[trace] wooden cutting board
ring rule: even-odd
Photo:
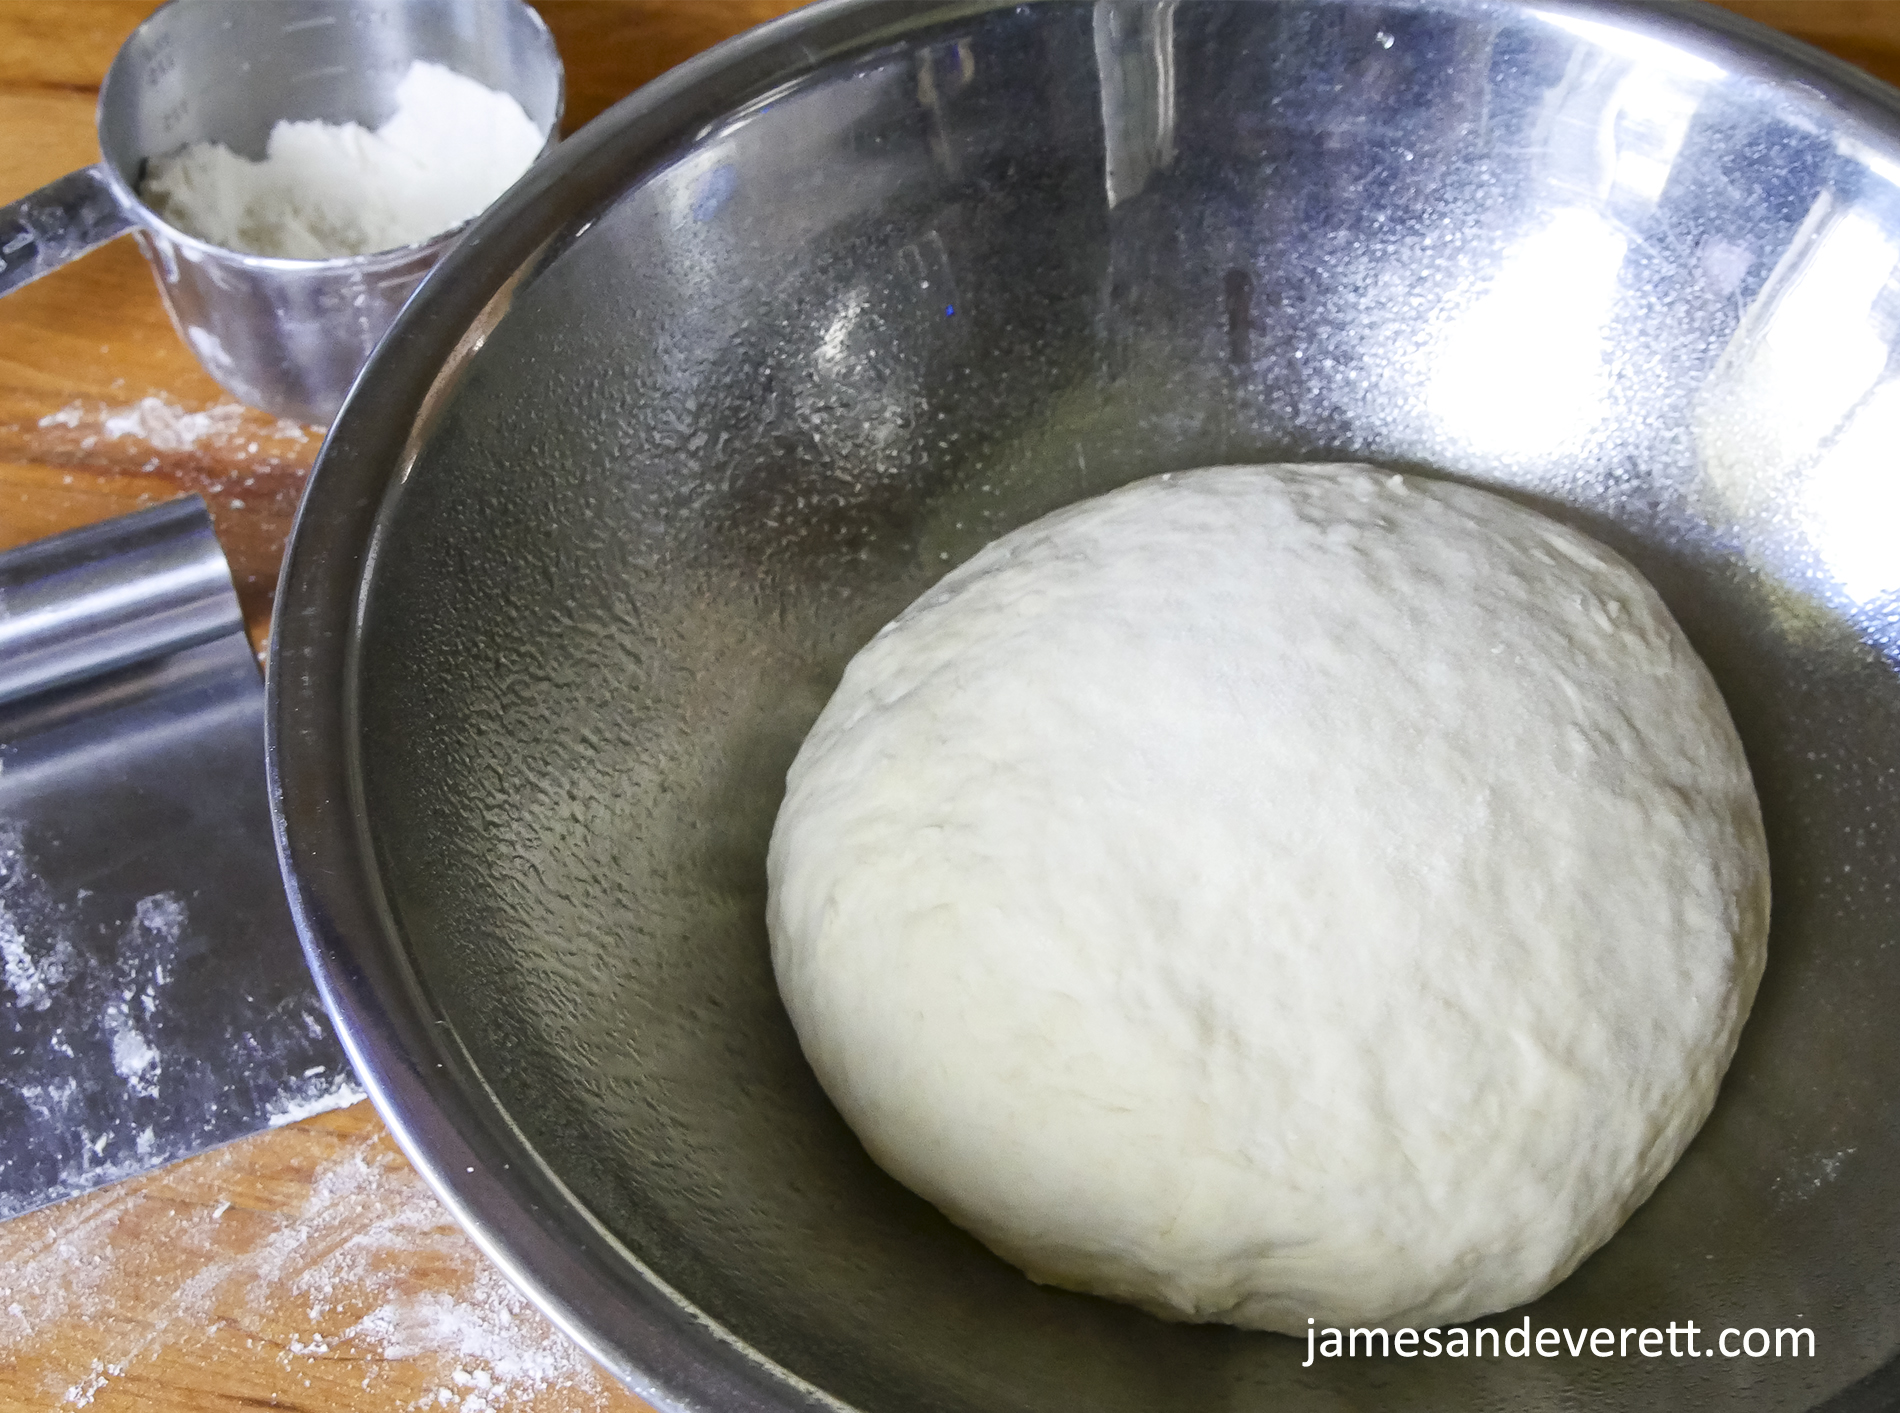
[[[645,1406],[621,1390],[509,1288],[436,1204],[366,1104],[252,1138],[155,1174],[0,1225],[0,1410],[91,1407],[103,1410],[202,1410],[242,1406],[336,1410],[638,1410]],[[0,549],[188,491],[206,496],[237,579],[255,642],[263,644],[282,547],[320,434],[231,404],[177,340],[135,247],[122,240],[0,302]],[[96,88],[118,46],[156,0],[0,0],[0,203],[96,159]],[[570,128],[705,46],[793,6],[789,0],[540,0],[567,63]],[[1900,84],[1900,0],[1733,0],[1729,7],[1795,34]]]

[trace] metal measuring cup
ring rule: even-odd
[[[98,128],[102,160],[0,208],[0,296],[131,230],[153,269],[173,324],[213,378],[243,403],[309,423],[329,424],[357,374],[407,298],[463,228],[389,251],[323,260],[270,258],[217,247],[169,224],[137,196],[145,161],[199,141],[221,142],[244,157],[262,158],[272,125],[283,118],[378,126],[394,112],[396,87],[414,59],[436,62],[515,98],[553,146],[563,105],[563,69],[547,26],[523,0],[171,0],[136,29],[117,54],[99,91]]]

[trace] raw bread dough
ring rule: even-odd
[[[1432,1327],[1534,1299],[1607,1239],[1668,1171],[1709,1112],[1764,965],[1769,896],[1765,843],[1748,765],[1715,684],[1647,582],[1598,543],[1488,492],[1359,466],[1223,467],[1147,480],[1049,516],[993,543],[927,593],[860,651],[796,757],[769,851],[769,920],[776,977],[806,1054],[829,1095],[879,1164],[1038,1281],[1130,1301],[1166,1317],[1304,1333],[1308,1323]]]

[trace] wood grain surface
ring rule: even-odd
[[[340,1410],[642,1409],[505,1286],[427,1193],[366,1104],[234,1144],[166,1170],[0,1225],[0,1410],[90,1406],[102,1410],[201,1410],[243,1406]],[[263,643],[282,546],[321,434],[232,404],[175,336],[135,247],[121,240],[0,302],[0,548],[190,491],[208,499],[256,640]],[[96,87],[123,38],[154,6],[154,0],[0,0],[0,203],[96,159]],[[570,128],[706,45],[791,7],[789,0],[542,0],[568,70]],[[1900,0],[1733,0],[1729,8],[1788,31],[1900,84]]]

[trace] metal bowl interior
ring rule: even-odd
[[[360,384],[325,450],[290,553],[272,663],[272,765],[285,867],[309,952],[359,1068],[409,1150],[488,1250],[620,1375],[663,1407],[968,1411],[1885,1406],[1900,1336],[1900,1126],[1897,1122],[1900,859],[1900,96],[1714,11],[1460,1],[825,6],[754,33],[647,88],[554,155],[431,278]],[[1537,1304],[1481,1324],[1587,1327],[1812,1328],[1814,1356],[1306,1360],[1299,1340],[1191,1326],[1031,1285],[877,1170],[824,1100],[776,1000],[763,927],[763,856],[788,762],[852,652],[911,599],[989,539],[1049,509],[1152,472],[1232,461],[1361,458],[1493,486],[1584,528],[1654,581],[1721,683],[1757,774],[1774,866],[1769,972],[1712,1119],[1654,1197],[1603,1250]]]

